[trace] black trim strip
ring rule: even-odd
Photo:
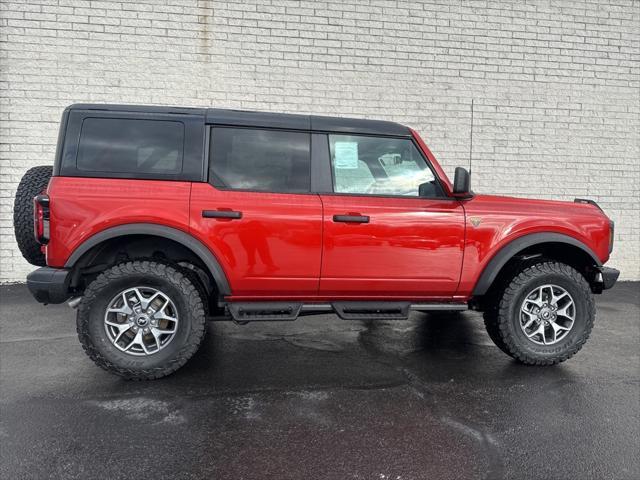
[[[333,192],[333,187],[328,140],[328,136],[325,134],[311,133],[311,191],[315,193],[324,194],[329,194]]]
[[[574,203],[585,204],[589,204],[596,207],[597,208],[603,213],[604,213],[603,209],[593,200],[592,199],[576,198],[575,197],[574,202]]]

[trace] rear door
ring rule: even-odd
[[[221,263],[229,281],[234,299],[267,297],[271,299],[280,298],[310,297],[317,294],[320,272],[322,216],[322,205],[318,195],[310,193],[310,136],[309,132],[278,129],[214,126],[210,131],[209,164],[209,183],[193,183],[191,196],[190,223],[193,234],[209,245]]]
[[[332,297],[385,298],[448,298],[455,294],[461,272],[464,234],[464,211],[459,202],[445,195],[428,163],[410,138],[400,138],[329,134],[327,156],[331,163],[332,193],[321,194],[324,210],[324,246],[319,294]],[[424,184],[422,197],[417,194],[420,184]]]

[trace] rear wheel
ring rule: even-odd
[[[34,211],[33,198],[45,190],[52,175],[52,166],[38,166],[30,169],[23,176],[18,186],[15,197],[13,217],[15,237],[19,248],[24,258],[30,263],[37,266],[46,266],[46,261],[45,256],[41,251],[41,247],[34,237]]]
[[[133,261],[117,265],[100,274],[86,289],[77,313],[77,331],[84,350],[97,365],[106,370],[128,379],[153,379],[165,376],[175,371],[187,362],[197,350],[203,339],[205,331],[205,315],[202,295],[191,280],[177,266],[149,261]]]
[[[565,264],[549,261],[544,261],[528,266],[517,272],[501,293],[499,303],[495,310],[488,310],[485,314],[485,322],[489,335],[499,348],[522,363],[534,365],[551,365],[565,361],[580,350],[590,335],[595,318],[595,306],[588,283],[578,271]]]

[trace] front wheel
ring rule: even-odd
[[[551,261],[544,261],[528,266],[516,273],[514,277],[501,294],[498,308],[484,317],[488,333],[501,350],[522,363],[533,365],[551,365],[565,361],[580,350],[590,335],[595,319],[595,304],[587,281],[577,270],[565,264]]]
[[[149,261],[134,261],[116,265],[100,274],[87,288],[78,309],[77,320],[77,329],[80,341],[86,353],[101,368],[126,378],[139,380],[160,378],[173,372],[185,364],[197,350],[205,334],[205,316],[202,295],[193,283],[177,266]]]

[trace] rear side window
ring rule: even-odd
[[[210,182],[217,187],[245,190],[288,193],[306,193],[310,191],[310,133],[242,128],[213,127],[212,131],[210,151]]]
[[[123,174],[176,175],[182,171],[184,143],[184,123],[175,121],[107,118],[85,118],[82,123],[76,167],[79,171]]]

